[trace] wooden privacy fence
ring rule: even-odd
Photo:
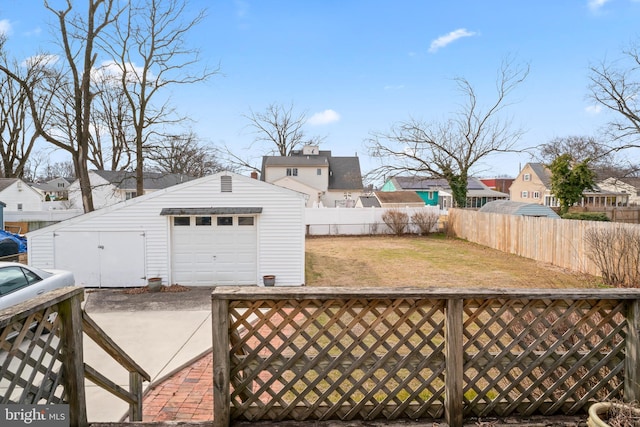
[[[487,213],[463,209],[450,209],[447,224],[449,232],[460,238],[505,252],[551,264],[577,272],[599,276],[602,274],[588,256],[588,245],[585,236],[589,229],[610,229],[624,227],[639,231],[638,225],[591,221],[569,220]]]
[[[150,376],[107,336],[81,308],[81,302],[84,298],[84,288],[70,287],[48,292],[29,301],[0,311],[0,404],[69,404],[70,426],[75,427],[88,426],[84,382],[86,378],[130,404],[129,420],[142,421],[142,384],[144,380],[150,381]],[[124,389],[83,361],[83,332],[108,354],[128,370],[130,379],[129,390]]]
[[[443,418],[452,426],[462,426],[464,418],[495,416],[567,415],[584,414],[592,402],[616,398],[635,402],[640,396],[639,348],[640,298],[639,290],[479,290],[355,288],[225,288],[216,288],[212,294],[214,402],[214,425],[222,427],[236,421],[417,419],[434,420]]]

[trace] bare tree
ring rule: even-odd
[[[613,143],[607,146],[609,150],[618,151],[630,148],[640,147],[640,47],[638,43],[632,43],[628,48],[623,49],[621,57],[613,61],[604,61],[589,67],[590,75],[590,98],[608,110],[614,112],[614,117],[608,124],[606,136]]]
[[[319,144],[322,140],[318,137],[307,138],[303,128],[307,121],[306,113],[294,114],[294,108],[293,104],[286,106],[279,104],[272,103],[266,108],[264,112],[256,112],[252,111],[243,117],[249,120],[249,127],[251,127],[255,136],[254,142],[266,142],[271,148],[270,150],[272,154],[283,156],[287,156],[291,155],[293,151],[305,144]]]
[[[159,94],[170,86],[196,83],[204,81],[217,72],[217,69],[211,70],[195,67],[199,62],[199,51],[186,45],[186,34],[204,19],[204,12],[199,12],[194,18],[183,20],[187,14],[185,0],[140,0],[131,3],[128,10],[117,23],[117,30],[113,38],[106,38],[103,42],[105,48],[110,50],[115,59],[114,64],[118,69],[122,88],[132,118],[137,188],[136,193],[140,195],[144,194],[143,182],[144,158],[147,142],[152,134],[160,132],[159,127],[183,120]],[[162,100],[154,105],[153,100]]]
[[[181,174],[196,177],[201,177],[227,169],[218,161],[216,147],[204,145],[200,143],[196,135],[192,133],[170,136],[165,138],[156,146],[150,148],[147,158],[156,164],[152,169],[159,172]]]
[[[37,129],[33,126],[31,116],[32,112],[29,100],[29,91],[38,92],[36,107],[43,124],[47,122],[49,109],[52,99],[51,94],[41,90],[50,83],[51,77],[47,71],[41,67],[25,67],[21,67],[16,60],[9,60],[3,48],[6,40],[4,36],[0,34],[0,63],[29,84],[28,90],[16,80],[5,73],[0,76],[0,154],[2,158],[2,177],[23,177],[27,171],[29,159],[39,136]]]
[[[234,166],[235,168],[260,172],[259,159],[262,155],[289,156],[296,150],[307,144],[312,145],[320,145],[324,139],[319,136],[307,136],[303,128],[307,122],[307,113],[303,112],[298,114],[294,112],[294,104],[287,105],[272,103],[261,112],[249,111],[251,112],[243,117],[248,120],[248,126],[254,136],[252,143],[240,154],[226,145],[224,149],[227,163]],[[257,153],[257,155],[249,156],[243,153]]]
[[[34,125],[38,133],[48,142],[70,153],[73,160],[76,175],[79,180],[84,210],[88,212],[94,210],[91,187],[88,172],[89,144],[91,137],[91,111],[93,96],[91,81],[91,76],[97,57],[95,49],[96,39],[114,20],[119,13],[114,9],[115,0],[88,0],[85,18],[74,11],[72,0],[66,0],[66,9],[56,10],[45,0],[44,5],[57,18],[64,65],[56,70],[44,55],[40,55],[28,65],[32,67],[42,67],[48,71],[49,75],[56,75],[48,89],[53,96],[60,122],[47,126],[38,110],[38,97],[34,90],[33,82],[22,78],[2,64],[0,70],[19,83],[26,93],[30,106]],[[66,126],[61,133],[60,126]]]
[[[451,188],[453,198],[457,206],[465,208],[468,177],[470,172],[477,163],[491,154],[517,151],[513,148],[523,133],[520,129],[513,129],[510,120],[501,118],[501,113],[508,105],[507,98],[527,77],[530,68],[515,65],[512,60],[504,60],[499,70],[496,85],[497,97],[485,110],[480,107],[476,93],[469,81],[463,78],[455,78],[458,88],[467,100],[458,113],[453,118],[440,122],[427,123],[413,119],[395,124],[389,132],[373,133],[368,142],[370,154],[381,160],[381,165],[371,172],[375,176],[406,174],[414,175],[423,174],[431,177],[446,179]]]
[[[635,168],[630,164],[625,164],[621,159],[617,158],[616,153],[611,151],[606,145],[594,137],[586,136],[570,136],[555,138],[537,147],[538,151],[538,160],[546,165],[550,165],[555,159],[564,154],[568,154],[576,162],[588,161],[590,169],[594,171],[600,178],[616,177],[618,178],[628,176],[634,172]]]
[[[129,104],[118,78],[103,72],[96,80],[95,84],[97,88],[95,99],[96,104],[92,117],[93,137],[90,143],[90,162],[100,170],[126,170],[130,169],[134,161],[135,154],[130,142],[134,140],[133,129],[133,123],[129,108]]]

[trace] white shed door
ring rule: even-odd
[[[54,239],[55,268],[73,271],[77,285],[92,287],[135,287],[145,285],[145,237],[143,232],[129,231],[100,232],[92,231],[84,232],[56,232]]]
[[[201,217],[194,216],[190,217],[172,217],[172,261],[173,283],[188,286],[246,285],[255,285],[257,281],[257,234],[256,217],[250,216],[223,216]]]

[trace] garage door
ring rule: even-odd
[[[77,232],[56,232],[54,236],[55,262],[55,268],[73,271],[77,285],[92,287],[133,287],[145,285],[145,233],[138,231],[124,231],[102,232],[95,231]]]
[[[215,216],[171,216],[172,230],[172,283],[188,286],[245,285],[255,285],[257,281],[257,235],[256,216],[231,215]]]

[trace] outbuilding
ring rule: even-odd
[[[514,215],[537,217],[545,217],[555,219],[559,219],[560,217],[554,210],[547,206],[534,203],[528,203],[505,200],[498,200],[486,203],[483,207],[479,209],[479,212],[490,213],[496,213]]]
[[[304,284],[305,256],[304,194],[230,172],[223,172],[180,184],[79,216],[27,234],[29,264],[36,267],[72,270],[78,284],[88,287],[136,287],[146,285],[151,278],[161,278],[163,284],[176,284],[188,286],[251,285],[262,284],[262,276],[276,275],[276,286],[298,286]]]

